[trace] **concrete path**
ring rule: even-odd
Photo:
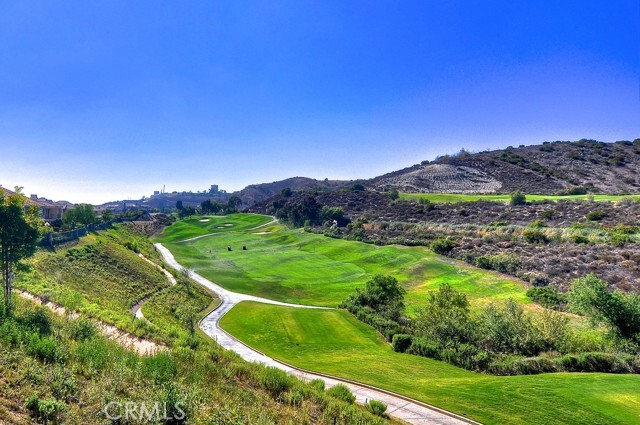
[[[225,331],[219,326],[219,322],[223,316],[237,304],[242,301],[252,301],[275,305],[303,308],[327,309],[322,307],[285,303],[254,296],[229,291],[194,272],[190,272],[190,276],[198,283],[217,294],[221,300],[220,306],[204,318],[199,325],[202,330],[224,348],[235,352],[246,360],[278,368],[305,381],[316,379],[324,380],[327,388],[340,384],[346,385],[356,397],[356,402],[363,404],[372,399],[383,402],[388,405],[387,414],[415,425],[438,424],[447,425],[478,424],[477,422],[419,401],[411,399],[395,393],[363,384],[315,372],[305,370],[274,359],[255,349],[245,344]],[[171,252],[159,242],[155,246],[168,265],[181,272],[185,269],[175,259]]]

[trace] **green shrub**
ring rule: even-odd
[[[516,191],[510,194],[510,204],[513,206],[526,204],[526,197],[523,193],[519,191]]]
[[[441,255],[445,255],[452,251],[457,245],[455,241],[447,238],[438,238],[431,243],[430,248],[436,253]]]
[[[293,385],[293,379],[282,370],[272,367],[267,367],[262,372],[259,379],[260,386],[268,392],[274,399],[278,399],[282,394],[290,389]]]
[[[364,405],[366,410],[367,410],[371,413],[377,416],[384,417],[386,417],[385,411],[387,410],[387,406],[386,404],[376,400],[370,400]]]
[[[394,334],[392,341],[392,347],[395,352],[399,352],[403,353],[410,347],[412,343],[412,339],[411,335],[405,334]]]
[[[32,417],[37,421],[41,421],[46,424],[50,422],[59,423],[61,415],[66,409],[66,404],[54,399],[41,399],[35,395],[31,395],[25,404],[25,407],[29,410]]]
[[[571,241],[578,244],[587,244],[590,242],[588,238],[586,236],[580,235],[574,235],[572,236],[571,237]]]
[[[432,358],[437,360],[441,360],[440,351],[440,346],[438,342],[425,337],[413,337],[411,346],[407,349],[406,353],[425,357]]]
[[[56,339],[51,336],[41,337],[35,333],[28,336],[26,349],[29,354],[34,356],[46,363],[65,363],[68,357],[68,354],[64,347],[61,346]]]
[[[607,217],[607,213],[605,211],[598,209],[599,210],[594,210],[588,213],[585,218],[589,221],[599,221],[606,217]]]
[[[534,243],[547,244],[549,241],[548,237],[541,231],[532,229],[528,229],[523,232],[523,237],[527,243]]]
[[[309,384],[310,386],[319,391],[322,392],[325,390],[325,381],[321,379],[314,379],[309,382]]]
[[[611,244],[614,246],[618,247],[622,247],[627,243],[633,242],[632,241],[631,237],[627,234],[619,233],[615,233],[611,235]]]
[[[71,320],[67,323],[65,327],[66,331],[70,338],[77,341],[83,341],[91,338],[97,334],[97,329],[94,323],[89,320],[81,318]]]
[[[143,376],[154,380],[160,383],[165,383],[171,380],[175,376],[177,369],[175,361],[168,353],[158,353],[154,355],[143,358],[142,365]]]
[[[528,290],[526,294],[529,298],[545,307],[550,308],[557,308],[565,302],[565,297],[558,293],[557,288],[549,286],[541,286],[537,287],[533,287]]]
[[[351,392],[347,386],[343,384],[337,384],[327,390],[326,393],[331,396],[342,401],[352,404],[354,403],[356,398]]]
[[[107,365],[111,362],[111,356],[107,342],[102,338],[90,338],[79,343],[74,352],[75,357],[78,363],[84,368],[85,374],[91,375],[101,370],[105,369]]]
[[[26,327],[31,329],[35,331],[40,335],[47,335],[51,334],[52,326],[52,320],[49,312],[48,312],[42,307],[38,307],[38,308],[28,311],[21,319],[22,324]]]

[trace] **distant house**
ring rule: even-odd
[[[61,219],[67,209],[74,205],[66,201],[55,202],[45,198],[40,198],[36,195],[32,195],[26,200],[29,204],[38,206],[40,209],[40,214],[45,222],[52,222]],[[0,192],[6,195],[10,195],[16,193],[1,186],[0,187]]]
[[[40,198],[36,195],[31,195],[29,199],[33,204],[37,205],[40,209],[40,214],[43,219],[47,222],[52,222],[57,220],[61,220],[63,216],[69,205],[70,204],[64,201],[60,202],[54,202],[48,199],[44,198]]]

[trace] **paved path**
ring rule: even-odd
[[[229,291],[194,272],[190,272],[190,276],[201,285],[218,294],[221,300],[220,306],[204,318],[200,323],[200,328],[209,336],[224,348],[235,352],[246,360],[278,368],[305,381],[316,379],[324,379],[327,389],[340,383],[346,385],[356,397],[356,402],[363,404],[372,399],[384,402],[388,406],[387,413],[394,417],[415,425],[438,424],[447,425],[478,424],[476,422],[427,404],[385,390],[319,373],[307,371],[274,359],[243,343],[219,327],[219,320],[240,301],[252,301],[276,305],[300,308],[306,308],[327,309],[322,307],[285,303],[254,296]],[[183,268],[175,259],[171,252],[160,243],[154,244],[168,265],[182,272]]]

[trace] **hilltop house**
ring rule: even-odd
[[[45,198],[40,198],[36,195],[32,195],[27,200],[30,204],[38,206],[40,209],[40,214],[44,221],[49,223],[61,219],[67,209],[74,205],[65,201],[55,202]],[[16,193],[1,186],[0,187],[0,191],[8,195]]]
[[[47,222],[52,222],[56,220],[61,220],[69,204],[65,202],[54,202],[48,199],[44,198],[38,198],[38,196],[32,194],[29,199],[33,204],[37,205],[40,209],[40,214],[43,219]]]

